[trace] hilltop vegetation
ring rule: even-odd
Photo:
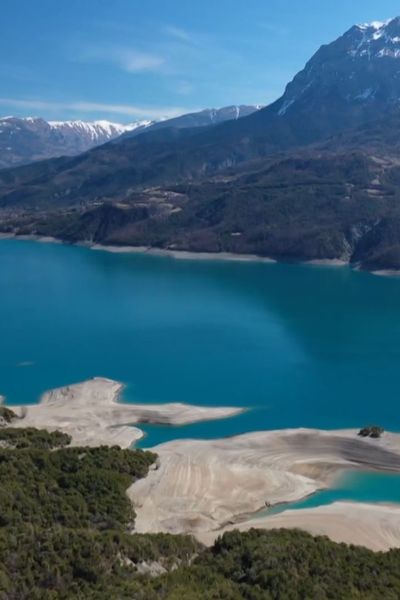
[[[33,428],[20,428],[9,427],[5,428],[0,428],[0,443],[2,447],[20,449],[26,448],[47,449],[61,448],[69,445],[71,441],[71,437],[64,433],[58,431],[51,433],[45,430],[40,430]]]
[[[2,231],[57,237],[68,242],[85,242],[115,245],[149,246],[167,249],[200,252],[225,252],[257,254],[283,260],[341,259],[371,269],[400,267],[400,169],[396,161],[387,158],[378,161],[366,151],[342,150],[338,154],[327,148],[272,158],[249,165],[241,172],[228,171],[224,177],[198,182],[194,181],[138,191],[109,190],[111,195],[94,200],[87,196],[83,205],[71,205],[31,210],[28,205],[18,213],[12,212],[2,218]],[[21,202],[30,202],[29,190],[22,189]],[[120,179],[110,179],[110,185],[119,185]],[[88,193],[90,188],[83,186],[78,193]]]
[[[69,440],[58,433],[46,433],[36,430],[10,429],[9,441],[13,447],[0,448],[0,600],[13,600],[228,600],[394,600],[400,597],[400,551],[394,550],[385,554],[334,543],[325,538],[316,538],[299,531],[256,531],[227,533],[209,549],[204,549],[193,538],[186,536],[132,534],[135,513],[125,493],[126,488],[137,478],[145,476],[156,457],[149,452],[122,450],[118,448],[65,448]]]
[[[129,532],[134,525],[135,513],[125,491],[133,481],[146,475],[156,456],[150,452],[123,450],[117,447],[79,448],[66,447],[70,441],[69,436],[59,432],[50,433],[39,429],[0,429],[0,439],[4,444],[0,449],[0,598],[9,600],[45,600],[99,597],[118,598],[117,588],[130,575],[135,572],[135,564],[145,561],[161,561],[163,570],[177,563],[188,561],[199,548],[191,538],[164,535],[154,536],[132,536]],[[103,584],[108,591],[108,596],[102,594]]]

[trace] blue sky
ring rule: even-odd
[[[267,104],[281,95],[285,85],[321,45],[334,39],[355,23],[385,19],[400,14],[400,2],[387,0],[240,0],[90,0],[1,0],[2,33],[0,37],[0,115],[36,115],[51,119],[108,119],[122,122],[173,115],[203,108],[242,103]]]

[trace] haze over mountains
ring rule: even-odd
[[[283,96],[272,104],[245,117],[198,128],[190,118],[184,129],[172,121],[140,131],[124,134],[117,143],[107,144],[77,157],[47,161],[1,173],[0,204],[10,217],[3,219],[3,229],[56,235],[64,239],[140,245],[146,244],[166,248],[211,251],[251,252],[282,259],[339,259],[358,263],[367,268],[400,268],[400,169],[398,160],[400,117],[400,18],[354,26],[332,43],[322,46],[287,87]],[[43,211],[39,218],[28,214],[31,209]],[[24,215],[16,217],[15,212],[24,210]]]
[[[158,129],[168,127],[184,128],[189,127],[200,127],[220,123],[230,119],[235,120],[243,116],[247,116],[260,107],[241,105],[224,107],[220,109],[207,109],[195,113],[185,114],[179,117],[171,119],[162,119],[158,121],[142,120],[127,124],[114,123],[104,120],[90,122],[81,120],[63,121],[49,121],[36,117],[19,118],[15,117],[6,117],[0,118],[0,168],[16,166],[43,159],[64,156],[73,156],[120,137],[123,133],[130,137],[137,135],[147,129]]]

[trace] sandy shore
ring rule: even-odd
[[[103,378],[95,378],[85,382],[45,392],[39,404],[20,407],[10,407],[24,417],[18,421],[17,427],[35,427],[50,430],[61,430],[71,435],[73,445],[118,445],[124,448],[130,447],[135,441],[143,437],[143,432],[133,425],[144,423],[179,425],[224,418],[239,414],[244,409],[225,407],[200,407],[177,403],[156,405],[146,404],[131,404],[118,402],[123,388],[121,383]]]
[[[11,233],[0,233],[0,239],[15,239],[31,241],[79,246],[94,250],[118,254],[133,253],[168,257],[176,259],[189,260],[216,260],[227,261],[275,263],[284,262],[269,257],[265,257],[254,254],[244,254],[225,252],[192,252],[180,250],[170,250],[145,246],[115,246],[98,244],[94,244],[85,241],[72,243],[50,236],[41,236],[32,234],[22,235],[18,235]],[[298,261],[298,264],[304,264],[313,266],[349,267],[356,271],[361,269],[347,261],[339,259],[315,259],[311,260]],[[391,277],[396,277],[400,276],[400,270],[386,269],[369,271],[372,275]]]
[[[181,440],[159,445],[153,449],[159,456],[159,467],[146,478],[135,483],[128,491],[137,511],[136,527],[139,532],[183,532],[202,533],[220,529],[230,523],[234,523],[264,508],[266,502],[273,504],[298,500],[318,490],[329,486],[337,475],[344,469],[376,469],[400,471],[400,435],[388,434],[381,440],[371,440],[358,437],[356,430],[332,431],[297,429],[266,432],[257,432],[230,438],[209,441]]]
[[[304,429],[258,432],[216,440],[175,440],[152,448],[158,455],[157,468],[150,471],[147,477],[136,482],[127,491],[135,506],[137,532],[194,533],[203,543],[212,543],[216,536],[229,529],[298,527],[315,534],[324,534],[336,541],[359,544],[379,551],[400,545],[400,506],[373,505],[340,502],[311,509],[291,510],[275,515],[257,517],[256,513],[264,509],[265,505],[296,501],[316,491],[330,486],[338,474],[347,469],[400,471],[400,434],[385,433],[381,439],[360,438],[355,430],[327,431]],[[85,382],[53,390],[44,394],[39,404],[26,407],[11,407],[23,417],[14,425],[20,427],[35,427],[63,431],[70,434],[74,445],[118,445],[126,449],[144,434],[136,425],[144,422],[178,425],[232,416],[242,412],[240,408],[197,407],[184,404],[144,405],[119,403],[122,384],[108,379],[96,378]]]
[[[305,264],[317,266],[344,266],[348,267],[350,265],[349,261],[347,261],[339,259],[313,259],[315,260],[310,260],[305,262]]]
[[[371,271],[371,274],[378,276],[385,277],[399,277],[400,275],[400,270],[389,269],[385,269],[383,270]]]
[[[264,257],[252,254],[240,254],[225,252],[192,252],[180,250],[179,251],[142,246],[111,246],[95,244],[89,247],[93,250],[100,250],[115,253],[135,253],[169,257],[177,259],[196,260],[215,260],[251,262],[255,262],[277,263],[274,259],[268,257]]]
[[[0,239],[13,239],[29,241],[34,241],[44,243],[48,243],[61,244],[64,242],[57,238],[50,236],[41,236],[30,234],[26,234],[16,235],[12,233],[0,233]]]
[[[192,260],[218,260],[229,261],[256,262],[277,263],[274,259],[253,254],[244,254],[225,252],[195,252],[171,250],[145,246],[124,246],[95,244],[82,241],[70,245],[86,247],[92,250],[105,251],[117,254],[133,253],[140,254],[146,254],[154,256],[163,256],[177,259]],[[0,233],[0,239],[12,239],[41,242],[42,243],[56,243],[58,244],[67,243],[60,239],[50,236],[41,236],[32,234],[20,235],[16,235],[12,233]]]
[[[386,551],[392,548],[400,548],[400,505],[392,505],[341,502],[337,502],[332,504],[311,509],[295,510],[289,510],[277,515],[248,521],[224,528],[224,531],[235,529],[246,531],[252,528],[262,529],[291,528],[298,528],[309,532],[314,535],[325,535],[336,542],[363,546],[375,551]],[[201,542],[210,546],[222,532],[205,532],[197,535]]]

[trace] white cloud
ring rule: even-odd
[[[82,101],[66,102],[56,102],[34,99],[17,99],[0,97],[0,106],[6,106],[10,108],[44,111],[54,113],[68,111],[79,113],[96,113],[122,115],[126,117],[141,119],[142,118],[157,119],[165,117],[172,118],[190,112],[198,110],[198,108],[141,106],[102,103]]]
[[[165,60],[162,56],[121,49],[123,50],[115,50],[114,55],[109,54],[104,57],[107,61],[108,57],[111,61],[116,63],[121,69],[130,73],[149,72],[160,72],[165,64]]]
[[[128,52],[122,52],[119,57],[115,57],[119,60],[120,67],[129,73],[138,73],[146,71],[153,71],[159,72],[162,67],[165,63],[165,59],[161,56],[157,56],[152,54],[147,54],[139,52],[126,51]]]
[[[191,37],[189,33],[183,29],[175,26],[173,26],[168,25],[164,27],[164,32],[169,36],[183,42],[191,42]]]
[[[110,37],[100,44],[81,38],[70,43],[67,52],[70,60],[81,63],[89,63],[113,67],[122,72],[138,79],[142,76],[141,85],[146,89],[145,75],[152,75],[153,87],[162,98],[162,93],[174,94],[176,99],[171,101],[180,105],[180,97],[192,97],[195,91],[202,98],[209,98],[207,104],[215,105],[253,102],[264,103],[272,97],[272,93],[260,95],[260,90],[269,86],[271,65],[267,71],[260,68],[259,57],[265,45],[261,36],[260,45],[254,45],[252,40],[217,36],[198,31],[182,29],[173,23],[152,23],[152,31],[147,36],[145,30],[139,29],[129,36],[120,34],[117,44]],[[252,53],[254,60],[246,58],[245,46]],[[131,46],[129,40],[134,40]]]
[[[166,62],[166,58],[159,54],[155,54],[151,52],[144,52],[125,47],[103,45],[100,47],[94,46],[86,47],[81,51],[79,59],[85,62],[100,63],[106,63],[114,65],[120,69],[129,73],[134,73],[153,72],[158,73],[163,72]]]

